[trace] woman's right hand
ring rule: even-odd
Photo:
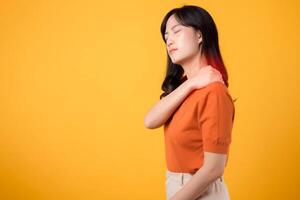
[[[224,82],[222,78],[222,74],[217,70],[210,65],[206,65],[208,66],[203,67],[199,70],[196,73],[193,77],[189,79],[192,89],[198,89],[203,87],[209,84],[210,83],[217,81],[222,82],[224,85]]]

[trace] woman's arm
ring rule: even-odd
[[[152,129],[157,128],[164,124],[169,118],[176,109],[182,102],[190,92],[194,90],[189,80],[186,80],[174,90],[169,94],[158,101],[150,110],[146,115],[144,119],[144,123],[146,128]]]
[[[222,79],[222,76],[219,71],[213,68],[213,67],[209,65],[204,67],[203,67],[196,72],[194,76],[188,79],[179,86],[169,94],[158,101],[150,110],[146,115],[144,119],[144,124],[146,128],[152,129],[157,128],[163,125],[169,118],[186,97],[189,93],[195,89],[201,88],[215,81],[219,81],[224,83]]]
[[[192,177],[181,189],[172,196],[170,200],[192,200],[197,199],[205,193],[211,184],[219,178],[224,175],[224,170],[227,158],[227,154],[222,154],[210,152],[204,152],[204,155],[205,159],[204,164]]]
[[[179,86],[169,94],[163,98],[158,101],[150,110],[146,115],[144,121],[145,127],[151,129],[158,128],[166,122],[176,109],[182,102],[189,93],[195,89],[201,88],[215,81],[219,81],[224,83],[222,77],[221,73],[210,65],[201,68],[196,72],[194,76],[188,79]]]

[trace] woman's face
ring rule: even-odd
[[[182,65],[186,60],[192,57],[196,54],[199,53],[199,43],[202,42],[202,39],[200,31],[194,31],[196,30],[192,27],[187,27],[180,24],[178,22],[175,18],[173,14],[169,18],[166,25],[166,31],[164,36],[166,41],[168,55],[169,55],[173,63]],[[177,49],[173,52],[172,49]]]

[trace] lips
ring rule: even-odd
[[[175,47],[174,49],[170,49],[169,52],[170,54],[176,51],[177,49]]]

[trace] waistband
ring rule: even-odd
[[[194,173],[179,172],[171,172],[173,171],[166,170],[166,172],[168,175],[179,176],[190,177],[194,175]]]
[[[191,178],[195,173],[178,172],[174,172],[167,170],[166,171],[167,178],[168,176],[172,176],[172,177],[183,182],[183,179]],[[216,180],[221,180],[219,181],[223,182],[223,175]]]

